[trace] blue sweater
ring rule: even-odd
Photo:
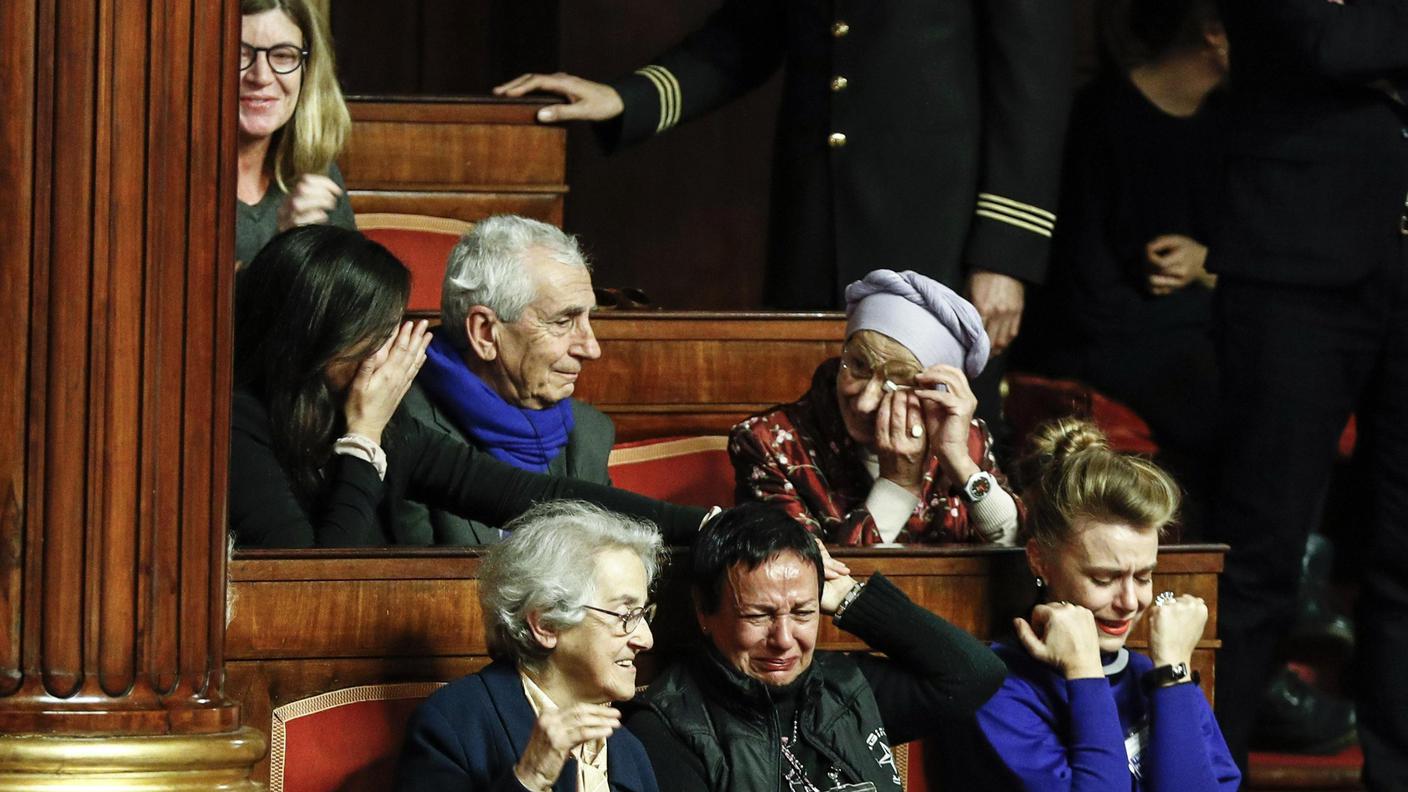
[[[1147,657],[1129,652],[1127,667],[1102,679],[1067,680],[1054,669],[1032,658],[1024,649],[997,644],[993,648],[1010,669],[1006,682],[978,713],[979,727],[996,753],[1027,790],[1070,790],[1074,792],[1207,792],[1236,790],[1241,778],[1201,689],[1192,683],[1159,688],[1146,695],[1140,683],[1153,664]]]
[[[536,719],[514,665],[496,661],[479,672],[444,686],[416,709],[409,724],[397,777],[397,792],[426,792],[478,790],[497,792],[527,792],[512,771],[526,746]],[[608,781],[613,792],[659,792],[654,774],[641,743],[623,727],[608,737]],[[570,757],[554,786],[555,792],[576,792],[576,762]]]

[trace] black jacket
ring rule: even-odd
[[[442,687],[418,707],[408,723],[397,775],[396,792],[445,792],[451,790],[480,790],[496,792],[525,792],[512,770],[525,750],[537,720],[515,665],[496,661],[480,671]],[[649,761],[638,741],[625,730],[617,730],[607,740],[608,782],[613,792],[659,792]],[[577,792],[577,761],[570,756],[553,787],[554,792]]]
[[[937,734],[965,722],[999,688],[1006,672],[1002,663],[975,638],[915,604],[878,572],[836,623],[888,657],[816,651],[810,668],[799,678],[795,704],[801,742],[826,765],[839,769],[842,783],[873,782],[878,790],[899,790],[901,785],[890,746]],[[644,743],[663,788],[677,792],[779,792],[781,788],[780,725],[769,688],[725,665],[712,650],[702,650],[669,667],[644,695],[643,709],[629,716],[627,725]]]
[[[371,463],[346,455],[334,455],[325,472],[329,481],[319,502],[310,508],[301,503],[274,450],[267,411],[260,401],[248,391],[236,391],[232,400],[229,523],[237,545],[258,547],[361,546],[433,543],[427,526],[410,533],[393,516],[407,496],[495,526],[506,522],[540,501],[578,497],[609,509],[649,519],[659,526],[667,542],[686,543],[692,539],[705,513],[703,509],[677,506],[601,485],[521,471],[399,414],[386,429],[384,447],[388,460],[386,479],[381,481]]]
[[[786,66],[773,163],[770,301],[779,308],[837,307],[845,285],[877,267],[918,270],[960,290],[963,276],[973,267],[1040,282],[1055,209],[1061,145],[1071,89],[1070,3],[1038,0],[728,0],[695,34],[636,73],[613,84],[625,103],[624,115],[607,133],[608,142],[635,142],[738,97]],[[833,135],[844,135],[844,146],[832,145]]]
[[[1338,285],[1355,283],[1376,269],[1394,265],[1400,255],[1408,181],[1408,112],[1390,96],[1408,74],[1408,3],[1403,0],[1362,0],[1341,5],[1319,0],[1223,0],[1222,12],[1231,43],[1230,137],[1222,220],[1210,248],[1209,269],[1239,278],[1285,284]]]

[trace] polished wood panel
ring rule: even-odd
[[[21,626],[28,601],[22,594],[27,563],[23,544],[27,494],[28,400],[20,383],[28,384],[31,353],[43,354],[44,333],[34,330],[31,308],[32,275],[30,271],[35,251],[46,243],[34,234],[35,204],[49,190],[44,180],[37,178],[36,113],[8,112],[0,126],[0,183],[7,185],[7,200],[0,202],[0,269],[0,311],[15,324],[10,343],[0,345],[0,365],[13,378],[0,401],[0,696],[12,696],[23,684]],[[35,108],[37,44],[34,35],[14,35],[10,31],[31,33],[37,29],[40,5],[33,2],[7,2],[0,5],[0,100],[9,108]]]
[[[353,120],[352,133],[339,161],[356,210],[430,215],[473,221],[495,214],[516,212],[561,223],[565,185],[565,129],[537,124],[534,113],[544,102],[485,98],[381,97],[353,97],[348,101]]]
[[[447,681],[477,669],[488,661],[476,585],[481,552],[473,548],[407,548],[390,550],[241,551],[230,565],[231,607],[227,651],[230,695],[242,702],[246,724],[267,731],[273,707],[351,685],[398,681]],[[986,640],[1004,634],[1012,616],[1026,612],[1037,596],[1020,549],[962,546],[887,549],[837,548],[831,552],[845,561],[859,578],[881,570],[915,601]],[[1221,572],[1225,546],[1173,546],[1162,549],[1154,588],[1197,594],[1207,600],[1212,617],[1193,660],[1211,696],[1216,648],[1217,575]],[[682,551],[678,551],[659,587],[654,656],[642,659],[642,680],[673,651],[689,646],[698,638],[683,576]],[[818,643],[824,649],[863,649],[859,642],[827,623]],[[1147,628],[1140,624],[1129,640],[1135,650],[1147,647]]]
[[[839,353],[846,323],[840,314],[725,313],[705,312],[628,312],[598,311],[591,320],[602,349],[601,359],[589,363],[575,393],[609,415],[616,424],[618,441],[626,441],[676,435],[725,434],[738,420],[776,404],[794,400],[807,390],[817,364]]]
[[[560,226],[562,222],[563,202],[561,194],[547,193],[469,192],[453,191],[432,193],[399,191],[349,190],[349,198],[355,213],[402,213],[448,218],[473,222],[498,213],[516,214]]]
[[[238,6],[233,0],[136,4],[104,0],[19,1],[0,9],[0,101],[8,111],[0,127],[0,164],[8,194],[0,213],[0,255],[6,261],[0,294],[5,313],[28,331],[0,353],[17,383],[0,407],[0,475],[5,497],[0,526],[0,733],[128,733],[221,732],[238,727],[238,709],[222,696],[225,479],[230,381],[235,86]]]

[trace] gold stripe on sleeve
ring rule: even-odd
[[[682,101],[679,83],[672,73],[663,67],[656,65],[649,65],[637,71],[651,80],[655,85],[660,95],[661,109],[660,121],[657,127],[657,133],[665,130],[677,124],[680,118]]]
[[[976,209],[982,210],[1043,228],[1049,231],[1054,230],[1054,222],[1038,216],[989,201],[979,199]]]
[[[983,209],[979,208],[975,213],[978,216],[1006,223],[1032,232],[1048,238],[1052,237],[1052,230],[1048,228],[1044,228],[1012,217]]]
[[[981,193],[977,196],[979,201],[987,201],[1004,205],[1011,208],[1043,218],[1053,222],[1056,220],[1056,215],[1049,211],[1033,205],[1017,201],[1000,195],[989,193]]]
[[[636,71],[636,73],[649,79],[655,87],[659,96],[660,114],[656,134],[668,128],[667,120],[669,116],[669,105],[666,86],[662,78],[655,74],[652,66],[647,66]]]

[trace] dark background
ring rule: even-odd
[[[596,285],[645,288],[655,304],[664,308],[743,309],[762,307],[771,147],[780,82],[777,76],[752,94],[641,145],[605,157],[587,126],[573,126],[569,134],[565,228],[578,235],[595,264]],[[343,88],[350,94],[487,94],[494,85],[527,71],[564,71],[590,79],[611,80],[644,64],[700,25],[721,0],[408,0],[397,4],[367,0],[331,0],[331,15]],[[1083,72],[1093,60],[1091,0],[1069,0],[1075,4]]]

